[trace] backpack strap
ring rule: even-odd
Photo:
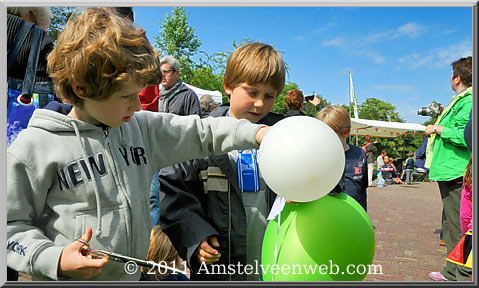
[[[36,78],[36,74],[41,46],[43,40],[44,30],[39,27],[35,25],[35,29],[31,47],[29,55],[28,62],[25,73],[22,92],[20,99],[23,103],[27,105],[32,102],[31,100],[33,93],[33,89],[35,82]]]
[[[7,53],[7,70],[8,72],[11,68],[13,64],[20,49],[25,41],[26,38],[29,33],[30,32],[34,25],[33,23],[25,21],[21,21],[20,27],[16,34],[11,46]]]

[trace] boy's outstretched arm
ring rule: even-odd
[[[79,280],[88,280],[102,273],[101,268],[109,262],[108,258],[93,259],[91,254],[86,254],[87,252],[81,249],[87,246],[79,241],[74,241],[63,249],[58,266],[58,275],[62,277],[67,277]],[[92,230],[89,226],[85,233],[81,238],[83,241],[89,242],[92,236]]]
[[[162,168],[189,160],[204,157],[213,154],[218,155],[226,153],[233,150],[257,149],[268,129],[261,125],[253,124],[245,119],[237,119],[230,117],[220,117],[216,118],[210,117],[201,119],[196,115],[184,116],[162,113],[157,113],[146,111],[136,112],[134,117],[129,125],[139,125],[139,130],[142,135],[136,134],[131,135],[132,138],[139,137],[143,137],[153,170],[159,170]]]

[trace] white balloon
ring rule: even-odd
[[[341,178],[345,167],[345,156],[342,144],[336,133],[325,123],[315,118],[304,116],[294,116],[280,121],[270,129],[263,139],[258,152],[258,163],[260,172],[266,183],[274,192],[289,200],[299,202],[306,202],[318,199],[329,193],[337,184]]]

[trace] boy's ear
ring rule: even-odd
[[[224,81],[223,79],[223,85],[226,95],[227,93],[228,99],[230,99],[232,91],[232,89],[228,87]]]
[[[75,94],[79,97],[83,99],[88,98],[86,97],[87,93],[87,87],[84,85],[82,85],[75,81],[73,81],[72,88]]]

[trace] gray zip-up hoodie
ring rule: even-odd
[[[41,109],[34,112],[28,128],[20,133],[7,152],[7,265],[18,271],[32,275],[37,280],[59,280],[57,273],[59,259],[63,248],[84,234],[87,227],[92,227],[94,233],[89,245],[94,249],[103,249],[129,256],[145,259],[148,249],[151,226],[149,214],[149,189],[154,172],[175,163],[214,154],[221,154],[234,149],[258,148],[254,135],[259,127],[247,121],[224,117],[201,119],[197,116],[182,116],[144,111],[135,113],[131,120],[118,128],[101,128],[69,117],[57,112]],[[123,264],[111,261],[103,269],[101,274],[90,280],[139,280],[140,273],[127,274]]]

